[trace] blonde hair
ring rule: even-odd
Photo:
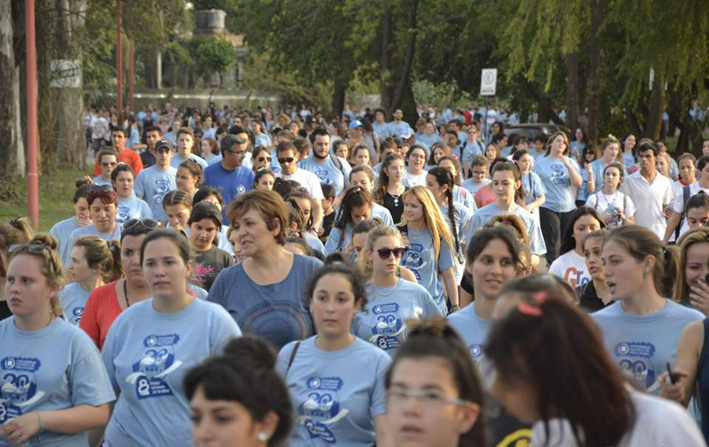
[[[709,228],[705,227],[701,227],[694,230],[689,231],[682,235],[678,241],[677,246],[679,249],[680,262],[679,260],[680,270],[678,273],[678,279],[674,286],[673,301],[680,303],[688,302],[687,298],[688,290],[686,282],[686,273],[687,253],[690,247],[696,244],[709,243]]]
[[[372,250],[377,241],[378,240],[383,237],[394,237],[400,240],[402,237],[400,231],[395,227],[380,225],[372,229],[368,234],[364,250]],[[370,280],[373,275],[373,266],[371,261],[365,256],[359,255],[358,264],[361,275],[366,280]]]
[[[416,186],[404,192],[403,197],[404,201],[413,196],[420,202],[423,208],[423,212],[426,225],[431,234],[433,241],[435,259],[437,263],[440,254],[441,240],[444,240],[448,245],[452,253],[454,249],[454,246],[451,233],[447,224],[431,192],[427,188],[420,186]],[[407,225],[407,219],[403,215],[401,225]]]
[[[20,254],[34,257],[40,260],[42,265],[41,271],[47,282],[50,287],[56,287],[58,291],[64,284],[64,279],[63,270],[60,257],[57,252],[58,242],[54,237],[44,233],[37,233],[30,241],[30,242],[18,250],[10,254],[8,266],[14,258]],[[61,306],[61,300],[57,292],[50,300],[50,312],[57,317],[63,314],[63,310]],[[38,253],[34,253],[28,250],[29,244],[38,244],[43,245],[47,248]]]
[[[120,261],[120,244],[117,240],[108,241],[96,236],[81,236],[74,244],[74,248],[79,247],[83,249],[87,264],[91,268],[98,268],[101,278],[104,284],[112,282],[118,279],[122,276],[122,269]]]

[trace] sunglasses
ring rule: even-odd
[[[395,259],[401,259],[403,255],[408,249],[400,247],[398,248],[392,248],[394,249],[386,248],[378,249],[377,252],[382,260],[386,260],[390,258],[390,257],[393,252]]]
[[[289,164],[293,162],[294,162],[295,159],[292,157],[288,157],[286,158],[278,158],[279,163],[282,164]]]
[[[105,162],[101,164],[104,167],[117,166],[118,163],[114,162]]]
[[[35,242],[31,242],[29,243],[12,244],[9,248],[7,253],[11,254],[18,253],[22,251],[26,251],[32,254],[43,254],[45,250],[50,252],[48,253],[50,254],[49,258],[52,264],[54,272],[58,272],[58,267],[51,253],[52,249],[47,245],[43,243]]]
[[[259,157],[257,160],[260,162],[264,162],[266,161],[270,163],[272,160],[272,158],[270,157]]]
[[[150,231],[155,230],[159,226],[158,222],[152,219],[138,219],[134,218],[127,221],[123,224],[123,231],[129,231],[134,228],[140,225],[144,228]]]

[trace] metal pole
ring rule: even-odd
[[[28,153],[27,170],[28,215],[34,227],[38,229],[39,223],[38,158],[37,113],[37,72],[35,26],[35,0],[26,0],[25,5],[26,29],[25,33],[26,47],[26,75],[27,91],[26,95],[27,103],[27,149]]]
[[[122,15],[121,0],[117,0],[117,22],[116,43],[117,61],[116,59],[117,68],[117,111],[120,117],[123,111],[123,75],[122,40]]]
[[[488,136],[487,129],[488,126],[487,121],[488,112],[489,104],[489,96],[485,96],[485,107],[484,128],[484,132],[485,146],[487,146],[490,142],[486,140]]]
[[[134,111],[134,40],[130,38],[129,55],[129,107],[130,111]]]

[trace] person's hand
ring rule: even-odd
[[[593,175],[593,169],[591,163],[586,163],[585,168],[585,169],[588,173],[590,177],[591,176]]]
[[[661,386],[661,396],[665,398],[673,400],[683,404],[686,397],[686,392],[683,383],[689,376],[687,372],[677,368],[672,368],[672,375],[678,379],[676,384],[672,384],[668,376],[668,372],[663,372],[658,376],[657,381]]]
[[[8,420],[0,429],[0,439],[14,446],[19,446],[25,443],[29,438],[37,433],[40,429],[40,417],[38,412],[33,412]]]
[[[606,224],[611,222],[614,217],[614,214],[610,213],[609,213],[604,212],[600,213],[600,216]]]
[[[667,220],[671,219],[675,212],[672,208],[668,207],[667,206],[664,210],[664,215]]]
[[[616,214],[622,223],[626,221],[626,217],[623,211],[618,209],[616,210]]]
[[[690,304],[698,309],[706,315],[709,315],[709,286],[704,280],[700,280],[697,284],[690,287],[690,291],[689,296]]]

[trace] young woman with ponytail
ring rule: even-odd
[[[58,317],[63,313],[58,293],[63,283],[62,266],[57,250],[57,240],[48,235],[38,234],[28,243],[12,245],[9,249],[9,260],[6,289],[8,302],[13,316],[0,322],[0,335],[2,354],[0,374],[4,382],[0,395],[3,410],[0,414],[0,444],[5,445],[48,445],[64,447],[87,445],[86,431],[107,424],[109,416],[108,403],[115,399],[109,379],[103,366],[100,355],[84,332]]]
[[[350,244],[352,236],[353,229],[358,223],[370,219],[373,206],[373,198],[368,189],[360,186],[351,186],[345,191],[343,195],[339,212],[331,231],[325,244],[326,255],[342,251]]]
[[[98,287],[119,279],[122,275],[122,270],[120,262],[120,246],[118,241],[107,241],[95,236],[82,236],[75,243],[70,256],[70,261],[66,269],[70,283],[63,287],[59,294],[64,312],[63,317],[71,323],[78,326],[83,315],[86,304],[91,293]]]
[[[402,197],[407,188],[403,185],[403,177],[405,168],[404,159],[401,155],[395,153],[391,153],[384,158],[379,173],[378,184],[374,196],[375,200],[381,205],[388,209],[396,225],[400,223],[404,211],[404,201]]]

